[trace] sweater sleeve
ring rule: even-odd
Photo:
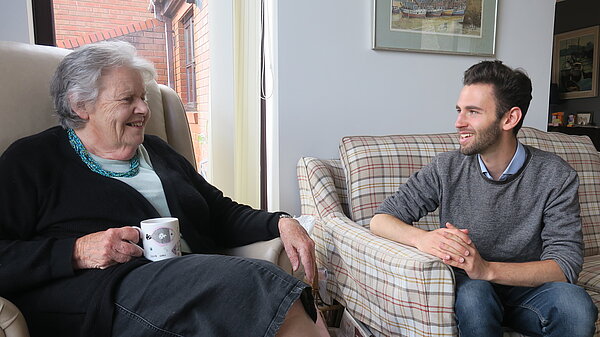
[[[582,268],[583,260],[583,244],[578,193],[579,181],[576,171],[571,171],[562,184],[552,193],[551,198],[546,205],[543,216],[544,225],[541,234],[543,245],[541,260],[553,260],[557,262],[570,283],[575,283]]]
[[[36,165],[35,161],[31,155],[31,149],[24,147],[11,146],[0,158],[0,294],[7,294],[16,292],[45,283],[51,280],[74,274],[71,262],[74,239],[70,238],[44,238],[37,234],[37,220],[43,209],[44,202],[40,188],[41,183],[44,179],[42,166]]]
[[[247,205],[241,204],[224,195],[222,191],[205,180],[186,159],[173,150],[161,140],[155,139],[152,145],[160,148],[160,153],[178,162],[178,170],[182,170],[196,191],[201,194],[207,205],[210,216],[210,224],[196,224],[203,226],[210,226],[210,234],[222,247],[235,247],[261,241],[269,240],[279,236],[279,231],[278,227],[279,217],[278,213],[273,213],[255,209]]]
[[[439,157],[435,157],[432,162],[410,176],[406,183],[401,184],[397,192],[389,197],[380,205],[374,214],[388,214],[393,216],[408,224],[412,224],[437,208],[440,202],[440,183],[437,170]]]
[[[235,247],[252,243],[271,239],[279,236],[279,231],[278,226],[279,218],[279,214],[254,209],[250,206],[238,203],[228,197],[224,196],[220,190],[209,183],[199,174],[195,172],[194,182],[195,186],[205,198],[208,204],[211,215],[211,223],[213,223],[213,233],[220,242],[227,247]]]

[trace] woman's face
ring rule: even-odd
[[[88,144],[92,147],[106,151],[114,151],[125,150],[138,147],[143,142],[145,126],[150,117],[150,111],[145,100],[145,87],[141,75],[136,71],[126,67],[106,69],[101,76],[98,97],[95,102],[86,106],[88,121],[84,127],[85,131],[92,133],[95,144]]]

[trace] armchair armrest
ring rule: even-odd
[[[1,297],[0,298],[0,337],[29,337],[27,326],[25,320],[23,316],[17,307],[9,301]]]
[[[316,222],[315,233],[317,248],[317,260],[328,269],[331,274],[327,288],[335,299],[341,302],[355,317],[384,335],[455,336],[457,332],[453,313],[454,299],[454,277],[450,268],[435,257],[413,248],[374,235],[368,229],[357,224],[340,213],[333,214]]]
[[[298,178],[302,212],[303,215],[313,215],[317,217],[325,217],[330,215],[335,212],[344,213],[347,209],[347,201],[340,198],[346,195],[345,187],[343,187],[345,180],[342,168],[335,165],[336,160],[323,160],[311,157],[301,157],[297,164],[297,174]]]
[[[287,272],[292,274],[292,267],[284,248],[280,238],[276,238],[268,241],[257,242],[247,245],[224,250],[224,254],[265,260],[273,263],[279,266]]]

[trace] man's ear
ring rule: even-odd
[[[521,121],[522,117],[522,112],[520,108],[518,107],[514,107],[505,113],[505,114],[502,125],[503,130],[507,130],[505,131],[511,130]]]

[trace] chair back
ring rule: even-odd
[[[0,109],[2,120],[0,124],[0,154],[17,139],[40,132],[58,124],[49,90],[50,80],[59,63],[69,50],[54,47],[4,41],[0,41]],[[176,92],[163,85],[159,85],[154,82],[147,89],[148,102],[152,116],[146,128],[146,133],[156,135],[168,142],[174,149],[185,157],[196,167],[193,146],[185,111],[180,99]]]
[[[542,150],[557,154],[570,164],[578,172],[579,182],[578,192],[584,244],[584,256],[599,255],[600,253],[600,155],[590,139],[586,136],[577,136],[554,132],[545,132],[533,128],[523,127],[519,133],[519,140],[524,144],[532,146]]]
[[[352,221],[367,227],[377,207],[413,174],[429,163],[437,153],[453,150],[459,148],[458,139],[455,133],[416,135],[367,136],[343,137],[340,146],[340,157],[345,176],[349,215]],[[576,136],[552,132],[546,132],[524,126],[519,132],[518,137],[522,143],[559,155],[577,171],[580,183],[578,190],[585,250],[584,256],[600,254],[600,190],[600,156],[590,139],[585,136]],[[437,210],[425,216],[414,225],[427,230],[431,230],[439,227],[439,214]]]
[[[346,176],[350,216],[356,223],[364,226],[368,225],[376,210],[385,199],[395,193],[400,185],[406,182],[410,176],[432,161],[438,153],[458,149],[458,140],[455,134],[447,133],[445,134],[416,135],[362,136],[344,137],[341,141],[340,148],[340,155]],[[432,230],[440,227],[437,210],[424,217],[414,225],[427,230]]]

